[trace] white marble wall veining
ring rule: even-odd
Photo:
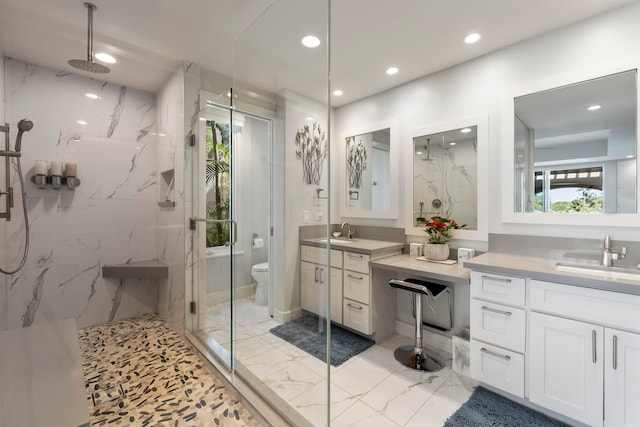
[[[7,288],[5,302],[0,308],[6,320],[6,329],[73,317],[81,327],[157,311],[158,286],[149,279],[106,279],[101,276],[101,265],[156,258],[156,190],[157,184],[155,95],[7,58],[4,63],[7,120],[11,125],[14,139],[16,123],[24,117],[34,122],[34,128],[23,136],[22,167],[25,180],[30,230],[30,252],[24,269],[11,277],[12,286]],[[74,190],[37,189],[30,181],[35,160],[76,162],[81,185]],[[17,190],[13,219],[2,236],[3,246],[12,262],[18,263],[24,243],[24,223],[22,218],[21,193]],[[14,166],[11,184],[19,190],[19,180]],[[95,93],[100,99],[86,98],[85,93]]]
[[[158,93],[156,106],[157,112],[157,178],[161,180],[160,174],[165,171],[174,170],[173,191],[170,195],[176,206],[157,209],[156,250],[156,258],[169,266],[169,278],[159,283],[158,312],[173,330],[182,334],[185,330],[185,179],[184,98],[184,73],[179,69]],[[157,201],[161,201],[165,199],[160,186],[155,187]]]

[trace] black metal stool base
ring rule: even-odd
[[[397,348],[394,352],[395,359],[405,366],[418,371],[431,372],[437,372],[445,367],[445,362],[438,357],[431,354],[427,353],[425,349],[421,349],[420,353],[416,354],[414,346],[407,345]]]

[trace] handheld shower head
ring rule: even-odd
[[[20,152],[21,150],[21,142],[23,133],[26,132],[30,131],[33,127],[33,122],[27,119],[23,119],[18,122],[18,133],[16,137],[15,150],[15,152]]]

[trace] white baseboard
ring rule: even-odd
[[[423,345],[451,354],[452,352],[452,338],[439,334],[423,328]],[[415,325],[406,323],[396,319],[396,333],[403,336],[411,338],[415,338]]]

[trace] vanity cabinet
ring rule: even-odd
[[[301,307],[305,310],[321,316],[325,318],[327,311],[326,297],[327,293],[326,285],[331,282],[331,291],[329,307],[331,320],[337,323],[342,323],[343,319],[342,314],[343,310],[342,279],[342,251],[336,250],[331,250],[331,267],[327,269],[327,254],[325,249],[308,246],[301,246],[301,261],[300,265],[301,275]],[[327,279],[330,274],[330,281]]]
[[[471,275],[471,301],[470,305],[471,335],[470,347],[471,355],[471,375],[476,379],[520,397],[524,397],[526,316],[525,306],[525,278],[483,273],[473,271]]]
[[[367,335],[373,334],[370,304],[371,302],[371,284],[369,270],[369,263],[370,259],[369,255],[362,254],[345,251],[344,256],[343,289],[343,325]]]
[[[529,342],[529,399],[535,403],[592,426],[631,426],[640,424],[640,323],[640,296],[532,280],[530,284],[531,304]]]

